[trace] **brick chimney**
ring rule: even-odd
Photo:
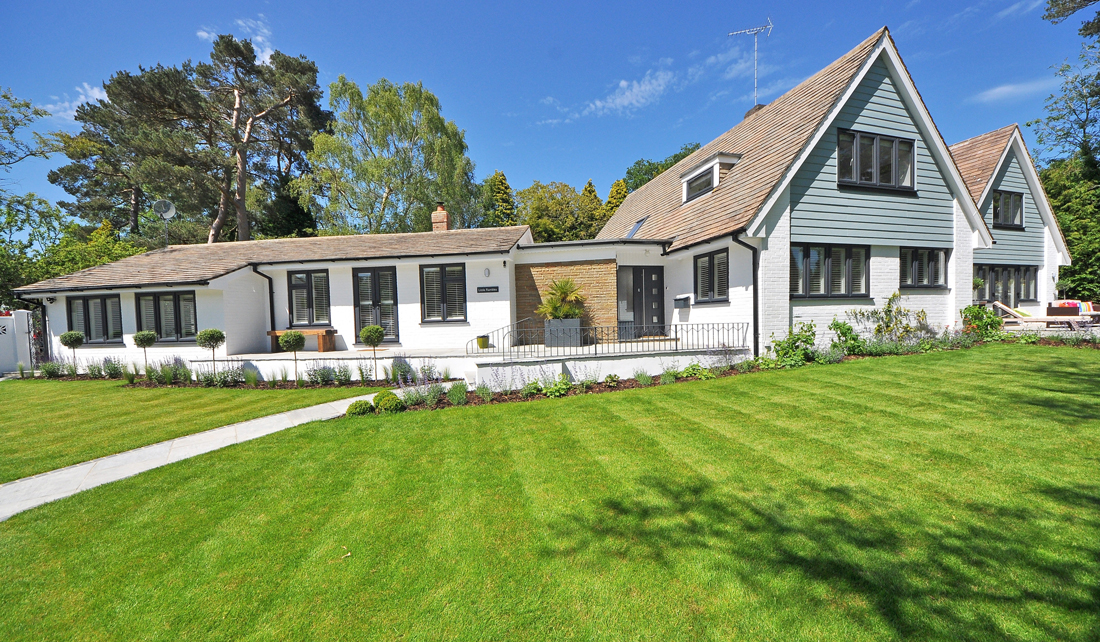
[[[435,232],[449,230],[449,214],[444,208],[443,202],[437,202],[437,209],[432,214],[432,231]]]

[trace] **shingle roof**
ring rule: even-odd
[[[768,105],[748,116],[739,124],[681,161],[629,195],[596,238],[623,237],[638,220],[648,216],[633,238],[673,238],[672,250],[734,232],[748,224],[767,200],[774,187],[779,183],[880,41],[888,32],[884,27],[843,56]],[[741,160],[728,171],[711,194],[682,205],[681,173],[715,153],[741,154]]]
[[[107,288],[119,288],[161,285],[178,285],[202,283],[253,264],[294,263],[305,261],[360,260],[414,256],[438,256],[506,252],[515,247],[528,230],[527,226],[467,229],[437,232],[343,236],[265,240],[195,245],[175,245],[15,289],[17,295],[24,296],[38,293]]]
[[[1019,127],[1014,124],[956,143],[949,148],[970,194],[975,203],[979,200],[988,182],[992,179],[998,163],[1013,134]]]

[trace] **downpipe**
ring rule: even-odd
[[[759,338],[760,334],[759,325],[759,284],[758,273],[759,269],[758,258],[758,249],[754,246],[741,240],[739,237],[742,231],[733,232],[732,239],[733,242],[751,251],[752,269],[753,303],[753,352],[754,358],[759,357]]]

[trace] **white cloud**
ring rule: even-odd
[[[1043,0],[1020,0],[997,13],[996,18],[1005,18],[1014,15],[1023,14],[1031,11],[1043,4]]]
[[[1004,84],[981,92],[970,98],[968,102],[989,103],[1012,101],[1046,93],[1054,89],[1059,83],[1058,78],[1043,78],[1027,82]]]
[[[592,101],[584,108],[583,115],[591,114],[604,115],[609,113],[628,114],[635,110],[656,102],[667,90],[675,77],[673,72],[666,70],[649,70],[642,79],[633,81],[621,80],[615,90],[605,98]]]
[[[217,36],[215,28],[204,26],[197,30],[196,35],[199,39],[205,40],[209,42],[213,42]]]
[[[50,112],[53,117],[71,120],[75,117],[77,108],[82,104],[99,100],[108,100],[107,94],[102,87],[91,85],[85,82],[79,87],[74,88],[78,95],[72,98],[66,93],[62,97],[50,96],[59,102],[43,105],[42,108]]]
[[[263,62],[268,62],[274,50],[271,44],[272,31],[264,15],[259,13],[257,19],[239,19],[235,21],[237,26],[241,29],[245,36],[250,39],[256,51],[258,58]]]

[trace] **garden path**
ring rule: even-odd
[[[267,416],[173,439],[9,482],[0,485],[0,521],[26,510],[97,486],[126,478],[165,465],[313,421],[332,419],[343,415],[351,403],[358,400],[372,400],[375,394],[367,394]]]

